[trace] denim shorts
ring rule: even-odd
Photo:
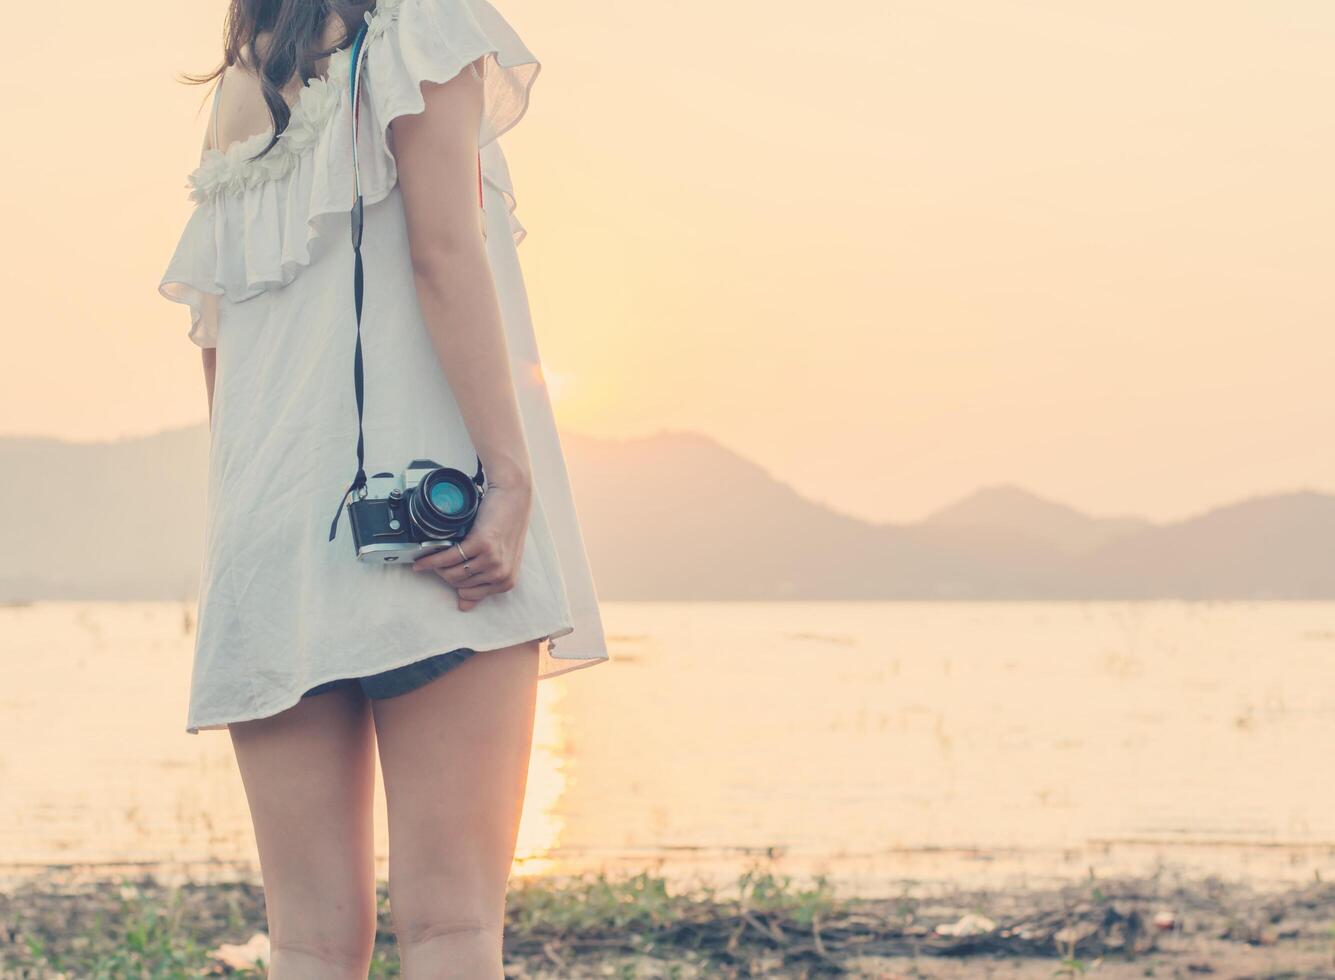
[[[389,698],[408,693],[459,665],[478,652],[469,648],[462,648],[429,657],[398,668],[367,676],[338,679],[318,685],[304,693],[302,697],[317,695],[348,686],[358,685],[367,698],[375,700]]]

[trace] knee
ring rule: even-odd
[[[502,943],[503,924],[502,917],[486,915],[476,910],[443,907],[434,911],[424,911],[411,915],[394,915],[394,923],[397,942],[402,947],[409,948],[430,945],[494,945],[498,951]]]
[[[297,975],[329,977],[365,977],[373,956],[377,929],[374,908],[369,913],[353,916],[332,916],[318,922],[271,924],[271,963],[278,975],[287,975],[281,969],[285,964],[290,968],[304,963],[310,968]]]
[[[301,975],[327,977],[366,977],[373,956],[374,934],[368,941],[353,937],[324,938],[292,937],[271,939],[270,965],[275,975]],[[297,972],[301,965],[307,965],[307,969]]]
[[[504,921],[505,909],[506,876],[495,874],[473,854],[458,855],[439,849],[418,856],[416,861],[395,863],[392,856],[388,887],[390,913],[399,942],[419,942],[456,936],[461,937],[500,932]]]
[[[452,886],[439,881],[436,888],[413,894],[411,899],[395,904],[392,887],[390,908],[397,941],[406,963],[432,962],[436,959],[473,963],[490,962],[500,963],[504,925],[504,901],[491,901],[455,882]]]

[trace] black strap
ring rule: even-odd
[[[368,482],[365,470],[364,407],[364,378],[361,330],[364,289],[364,273],[361,249],[363,233],[363,203],[358,162],[358,122],[360,69],[364,42],[367,35],[367,25],[363,24],[353,42],[350,55],[351,65],[349,81],[351,112],[354,180],[356,195],[350,214],[351,233],[354,258],[354,295],[356,318],[356,340],[354,362],[354,383],[358,420],[357,465],[356,475],[341,500],[331,525],[329,541],[334,541],[341,516],[351,497],[366,487]],[[478,455],[478,468],[473,479],[480,493],[485,492],[485,478],[481,459]],[[479,205],[482,205],[482,176],[480,153],[478,159],[478,175]]]
[[[367,477],[364,466],[365,446],[363,427],[364,405],[364,375],[361,331],[364,290],[364,273],[361,249],[363,222],[363,198],[359,193],[350,214],[352,241],[354,257],[354,300],[356,319],[356,339],[354,361],[354,386],[358,420],[357,465],[356,475],[341,500],[330,529],[329,542],[334,540],[342,513],[351,496],[367,485]]]

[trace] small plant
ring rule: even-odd
[[[509,899],[510,929],[525,930],[539,924],[559,932],[574,932],[595,928],[619,931],[661,927],[674,921],[680,908],[688,900],[670,894],[665,879],[645,872],[621,879],[613,879],[604,874],[556,883],[538,880],[524,883],[511,890]]]
[[[739,901],[744,909],[772,914],[787,915],[804,927],[810,927],[817,917],[827,915],[834,906],[833,888],[825,876],[818,876],[809,888],[796,887],[791,876],[777,876],[768,871],[752,869],[743,874],[739,881]]]

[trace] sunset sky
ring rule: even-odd
[[[529,238],[519,247],[559,422],[566,431],[621,438],[672,429],[706,432],[810,496],[869,519],[911,519],[984,483],[1014,482],[1085,509],[1173,518],[1254,493],[1308,487],[1335,491],[1335,176],[1335,5],[1326,0],[1139,0],[1081,4],[1011,0],[851,0],[830,4],[687,0],[673,4],[500,0],[499,6],[544,64],[529,116],[504,140]],[[3,264],[6,357],[0,358],[0,432],[101,440],[201,421],[206,413],[197,350],[186,338],[187,313],[154,291],[189,211],[183,177],[197,163],[205,90],[177,84],[172,75],[217,63],[223,2],[155,0],[123,5],[77,1],[21,8],[23,37],[0,61],[6,141]]]

